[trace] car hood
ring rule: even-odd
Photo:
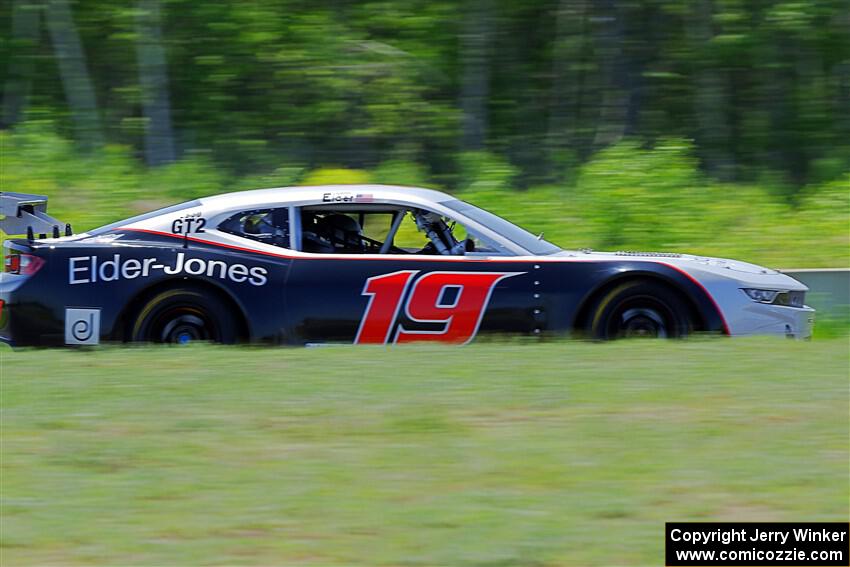
[[[632,251],[604,252],[589,251],[563,251],[556,256],[566,256],[588,260],[611,261],[648,261],[673,266],[685,272],[701,281],[722,279],[731,280],[754,287],[760,286],[771,289],[795,290],[804,291],[809,290],[804,284],[776,270],[746,262],[730,259],[685,254]]]

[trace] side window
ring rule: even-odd
[[[301,238],[303,251],[314,253],[357,254],[379,254],[392,226],[393,212],[384,210],[368,210],[334,209],[326,207],[319,207],[315,209],[302,209],[301,215],[302,233]]]
[[[220,231],[268,244],[288,248],[290,244],[289,219],[289,212],[287,208],[278,208],[276,209],[261,209],[244,211],[237,213],[221,223],[218,227]]]
[[[402,224],[396,241],[408,239],[412,242],[417,243],[424,239],[426,244],[414,253],[420,254],[458,255],[479,254],[503,254],[498,244],[471,231],[453,219],[434,212],[419,209],[410,211],[408,225]],[[405,244],[400,245],[406,248]]]
[[[405,211],[404,216],[394,237],[394,245],[408,253],[417,253],[426,247],[430,242],[429,238],[422,232],[418,228],[413,216],[410,211]]]
[[[391,229],[392,225],[393,217],[392,213],[361,213],[353,215],[360,222],[362,229],[361,235],[371,241],[383,243],[386,239]]]
[[[438,250],[436,239],[442,242],[450,253],[457,255],[475,252],[483,254],[501,254],[500,247],[468,230],[462,225],[447,217],[421,210],[417,211],[410,210],[405,212],[404,216],[394,236],[393,245],[401,252],[415,254],[444,254]],[[421,230],[416,220],[417,214],[423,225],[427,224],[431,230],[429,234]],[[463,243],[462,247],[457,245]]]
[[[478,236],[453,220],[440,214],[422,209],[387,206],[363,207],[319,205],[301,208],[301,249],[306,252],[322,254],[407,254],[426,255],[505,254],[499,244]]]
[[[471,243],[466,247],[471,251],[484,254],[490,254],[499,255],[505,252],[501,246],[489,239],[486,239],[472,231],[469,230],[464,226],[459,223],[454,225],[453,232],[456,239],[460,241],[468,240]]]

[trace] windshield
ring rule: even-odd
[[[133,217],[125,219],[88,231],[87,234],[94,236],[100,235],[120,227],[149,219],[157,216],[175,212],[182,210],[200,206],[200,200],[195,200],[159,209]]]
[[[553,244],[540,238],[512,223],[490,212],[460,200],[452,199],[440,203],[445,206],[464,215],[470,219],[492,230],[507,239],[534,254],[552,254],[562,250]]]

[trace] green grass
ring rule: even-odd
[[[807,342],[762,339],[616,343],[488,344],[466,347],[256,349],[217,347],[2,351],[2,565],[187,565],[191,564],[334,565],[661,565],[665,520],[842,521],[848,520],[848,370],[850,355],[846,338]]]

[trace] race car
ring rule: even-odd
[[[546,337],[573,336],[606,339],[625,337],[681,337],[699,332],[732,335],[769,334],[803,338],[811,336],[814,311],[805,305],[806,285],[776,271],[739,261],[670,253],[565,250],[485,210],[439,191],[376,184],[264,189],[219,195],[178,204],[76,235],[46,213],[46,197],[9,192],[0,195],[0,230],[25,237],[5,241],[5,268],[0,285],[0,340],[15,345],[91,345],[107,342],[187,343],[195,341],[268,343],[302,345],[334,343],[383,344],[422,342],[465,344],[482,335],[505,334]]]

